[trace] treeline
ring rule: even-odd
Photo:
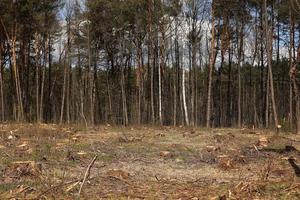
[[[195,126],[222,127],[238,126],[273,127],[283,126],[287,130],[300,130],[299,78],[297,49],[299,42],[299,23],[300,3],[296,0],[291,1],[275,0],[152,0],[88,0],[84,1],[73,0],[0,0],[0,117],[1,121],[18,121],[60,123],[79,123],[93,124],[106,123],[127,125],[132,124],[187,125]]]

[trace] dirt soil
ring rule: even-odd
[[[294,158],[295,162],[300,164],[300,136],[287,133],[275,133],[266,130],[234,129],[209,129],[180,127],[176,128],[170,127],[124,127],[101,126],[87,129],[78,125],[72,126],[17,124],[1,124],[0,129],[0,199],[183,199],[223,199],[300,199],[300,184],[292,166],[288,163],[288,158]],[[94,157],[96,161],[90,165]]]

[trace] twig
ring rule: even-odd
[[[160,180],[157,176],[156,174],[155,177],[158,182],[160,182]]]
[[[79,193],[78,191],[78,196],[80,196],[83,186],[86,181],[86,180],[89,176],[90,175],[90,171],[96,160],[97,159],[97,155],[96,155],[88,166],[85,173],[84,178],[80,186]]]
[[[80,179],[78,179],[71,181],[63,183],[65,182],[62,182],[57,185],[51,187],[44,191],[43,191],[39,194],[38,194],[36,198],[33,199],[40,199],[41,196],[46,194],[49,193],[49,192],[54,190],[65,186],[70,184],[79,183],[83,181],[82,178]],[[92,180],[100,176],[96,176],[94,177],[88,178],[88,180]],[[104,167],[107,165],[101,165],[103,166],[99,166],[98,168]]]
[[[67,182],[63,183],[65,182],[61,182],[60,184],[53,186],[42,192],[35,198],[33,199],[40,199],[40,197],[56,189],[61,188],[70,184],[79,183],[83,180],[81,179],[77,179],[72,181]],[[88,180],[92,180],[100,176],[96,176],[94,177],[88,178]]]
[[[253,145],[255,150],[256,150],[258,155],[260,154],[260,152],[256,145],[255,144]]]
[[[70,184],[72,184],[81,180],[73,180],[75,181],[70,181],[66,183],[61,182],[60,184],[54,186],[47,189],[48,190],[43,191],[39,194],[38,194],[36,198],[33,199],[40,199],[40,197],[46,194],[51,191],[64,186]]]

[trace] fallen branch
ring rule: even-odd
[[[51,187],[46,190],[41,192],[42,193],[38,194],[36,198],[33,199],[39,199],[44,195],[50,192],[51,191],[55,190],[64,186],[75,183],[76,182],[81,181],[79,180],[72,180],[74,181],[70,181],[66,183],[62,182],[59,184]]]
[[[80,186],[79,193],[78,191],[78,196],[80,196],[82,189],[84,184],[88,178],[90,174],[90,171],[95,162],[97,158],[97,155],[96,155],[88,166],[85,173],[84,178]]]
[[[63,183],[65,182],[61,182],[61,183],[51,187],[44,191],[43,191],[35,198],[33,199],[40,199],[41,197],[42,196],[50,192],[59,188],[61,188],[68,185],[78,183],[75,185],[77,185],[83,180],[81,179],[75,179],[77,180],[70,181]],[[94,176],[96,177],[88,178],[89,181],[94,179],[100,176]],[[66,192],[68,192],[67,190]]]
[[[159,182],[160,182],[160,179],[156,176],[158,175],[155,175],[155,179]]]
[[[83,179],[81,178],[79,179],[78,179],[66,182],[63,181],[60,183],[47,189],[48,190],[43,191],[39,194],[38,194],[36,198],[33,199],[40,199],[41,197],[42,196],[50,192],[59,188],[61,188],[68,185],[78,183],[77,185],[83,181]],[[95,178],[99,178],[101,176],[94,176],[96,177],[87,178],[89,181],[95,179]],[[99,166],[98,168],[104,167],[107,165],[101,165],[103,166]]]
[[[259,156],[260,152],[256,145],[255,144],[253,145],[255,150],[257,151],[257,152]]]

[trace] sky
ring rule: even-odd
[[[62,26],[63,27],[62,32],[62,37],[56,41],[55,45],[54,60],[58,60],[59,56],[59,51],[62,47],[66,38],[66,25],[65,21],[66,11],[68,6],[66,5],[71,5],[75,3],[75,0],[65,0],[65,7],[60,10],[59,15],[59,19]],[[179,34],[180,36],[180,45],[184,51],[184,56],[183,63],[185,68],[188,68],[189,63],[188,58],[188,44],[187,35],[189,31],[189,27],[187,21],[182,18],[180,23],[182,27]],[[246,60],[251,64],[252,60],[246,58],[250,58],[253,56],[254,48],[253,31],[248,27],[245,32],[246,36],[244,47],[245,54]],[[203,62],[206,62],[208,55],[208,51],[205,43],[206,35],[211,38],[210,32],[211,28],[211,24],[209,20],[210,19],[206,19],[202,26],[203,41],[202,42]],[[280,32],[282,39],[280,43],[280,49],[281,57],[288,57],[288,48],[285,43],[288,42],[288,38],[289,34],[285,32]],[[84,10],[85,4],[85,0],[78,0]],[[274,41],[274,50],[273,52],[275,56],[277,46]],[[216,65],[220,64],[220,60],[218,55],[218,57]],[[258,64],[256,61],[254,64]],[[174,23],[173,26],[174,28]],[[235,59],[237,58],[232,58]]]

